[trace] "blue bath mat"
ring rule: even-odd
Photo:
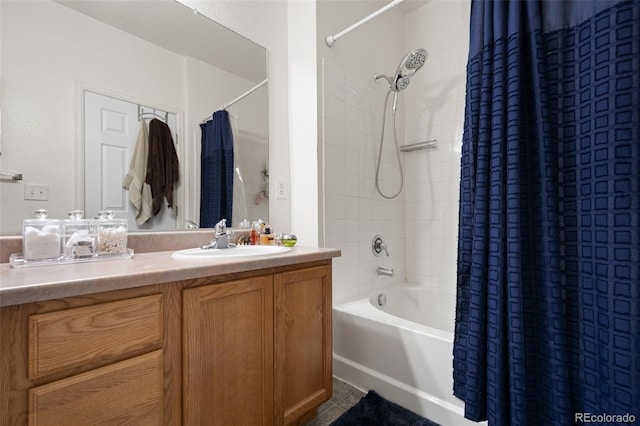
[[[381,397],[374,391],[372,390],[355,405],[343,414],[329,426],[435,426],[439,425]]]

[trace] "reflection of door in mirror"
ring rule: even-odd
[[[136,224],[136,211],[129,199],[127,191],[123,186],[123,181],[129,169],[136,144],[140,125],[147,125],[153,114],[138,115],[145,109],[137,104],[85,91],[84,113],[85,123],[84,129],[85,175],[84,187],[85,191],[85,213],[87,217],[94,217],[100,210],[112,210],[118,217],[127,219],[130,230],[143,229],[164,230],[176,230],[175,209],[168,209],[166,198],[159,213],[140,225]],[[168,113],[165,120],[171,131],[173,140],[176,141],[176,114]]]

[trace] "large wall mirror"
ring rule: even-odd
[[[22,221],[38,209],[47,209],[51,218],[66,218],[69,211],[82,208],[86,217],[94,217],[99,209],[113,210],[118,218],[132,207],[120,181],[128,172],[141,125],[155,117],[169,125],[179,163],[179,179],[174,188],[174,208],[164,205],[161,213],[142,224],[129,222],[129,231],[186,229],[200,224],[201,167],[201,126],[221,107],[226,106],[234,141],[233,218],[226,218],[236,227],[242,219],[268,221],[268,172],[267,51],[260,46],[174,0],[91,0],[1,0],[0,5],[1,76],[0,181],[0,235],[20,235]],[[124,135],[133,140],[133,145],[120,144],[116,139]],[[94,134],[103,134],[97,146],[92,145]],[[23,180],[12,180],[11,173],[21,174]]]

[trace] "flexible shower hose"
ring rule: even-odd
[[[380,141],[379,151],[376,169],[375,184],[378,192],[384,199],[394,199],[401,193],[404,183],[404,175],[401,161],[396,129],[396,104],[398,92],[394,92],[394,101],[392,113],[393,134],[395,143],[396,152],[396,156],[400,173],[400,177],[401,181],[399,190],[395,194],[390,196],[383,193],[379,185],[379,179],[383,146],[387,107],[389,95],[391,94],[392,90],[390,87],[385,98]]]

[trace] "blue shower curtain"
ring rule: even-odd
[[[228,112],[224,110],[214,112],[212,120],[200,125],[202,133],[201,168],[200,228],[211,228],[221,219],[227,219],[227,226],[232,226],[233,178],[234,157],[233,146],[233,136]]]
[[[588,417],[603,424],[623,424],[625,414],[640,422],[640,50],[640,1],[485,1],[472,2],[465,121],[462,155],[458,253],[457,304],[454,349],[454,394],[465,401],[465,416],[474,420],[488,419],[490,425],[559,425],[582,424]]]

